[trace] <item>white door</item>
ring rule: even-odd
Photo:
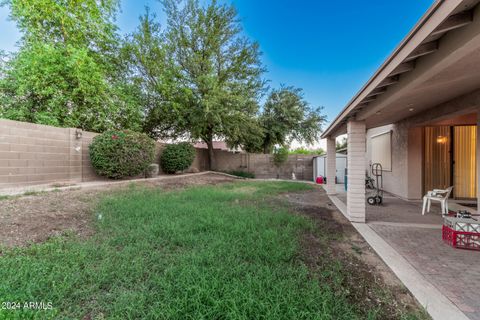
[[[314,176],[315,174],[314,181],[317,177],[321,176],[324,177],[325,175],[325,157],[319,157],[315,158],[315,160],[316,162]]]
[[[336,160],[336,169],[337,183],[342,184],[346,183],[345,182],[344,175],[345,177],[345,170],[347,162],[347,161],[346,157],[337,157]]]

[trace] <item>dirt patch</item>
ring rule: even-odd
[[[330,201],[323,189],[316,187],[313,191],[283,195],[282,197],[290,203],[294,212],[308,216],[314,221],[318,232],[307,233],[303,235],[304,260],[312,270],[323,270],[325,262],[337,261],[341,262],[344,276],[341,285],[348,293],[348,299],[353,303],[362,307],[362,311],[366,314],[371,310],[378,308],[382,310],[381,319],[397,319],[401,317],[399,311],[418,313],[421,308],[415,299],[388,267]]]
[[[163,180],[147,181],[143,184],[157,187],[161,187],[163,189],[176,189],[183,188],[191,186],[206,185],[214,185],[231,182],[237,179],[231,177],[219,174],[202,174],[204,175],[188,176],[184,177],[180,176]]]
[[[0,200],[0,246],[13,247],[42,242],[52,237],[70,232],[81,237],[88,237],[93,233],[92,226],[93,211],[101,195],[127,187],[123,185],[108,185],[92,189],[84,189],[35,193],[17,197],[9,197]],[[135,184],[153,187],[159,187],[167,190],[199,185],[214,185],[233,181],[234,179],[226,176],[213,174],[206,174],[195,176],[180,176],[163,180],[139,182]]]
[[[9,247],[25,245],[32,242],[35,243],[44,241],[53,236],[57,236],[66,232],[73,232],[82,237],[87,236],[91,234],[90,222],[92,209],[98,197],[95,191],[72,190],[72,191],[41,193],[33,195],[16,197],[0,201],[1,210],[0,215],[0,244]]]

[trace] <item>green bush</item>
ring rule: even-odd
[[[273,154],[273,161],[275,166],[279,167],[283,164],[288,160],[289,151],[288,147],[279,147],[281,148],[276,148]]]
[[[233,170],[235,171],[229,171],[225,172],[225,173],[236,176],[244,178],[255,178],[255,174],[250,172],[237,170]]]
[[[325,154],[325,151],[321,148],[315,149],[313,150],[307,149],[303,147],[300,147],[293,150],[290,150],[289,153],[291,155],[321,155]]]
[[[166,173],[172,174],[176,172],[184,170],[190,167],[195,157],[195,149],[190,143],[186,142],[180,143],[167,145],[161,154],[160,163],[162,170]]]
[[[115,179],[134,176],[144,172],[150,164],[154,161],[155,155],[155,142],[145,134],[131,131],[125,131],[109,130],[95,137],[89,148],[91,162],[97,174]]]

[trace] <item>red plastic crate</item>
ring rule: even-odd
[[[473,250],[480,250],[480,233],[471,232],[467,232],[457,231],[443,224],[442,229],[442,237],[443,241],[456,248],[468,249]]]

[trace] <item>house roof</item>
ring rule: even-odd
[[[480,45],[479,0],[437,0],[424,15],[398,46],[360,90],[349,102],[323,133],[322,137],[335,136],[346,132],[346,122],[351,119],[360,120],[366,120],[367,128],[388,124],[413,115],[437,104],[447,101],[453,97],[480,87],[479,67],[470,68],[478,61],[480,66]],[[447,82],[461,79],[453,86],[449,86]]]

